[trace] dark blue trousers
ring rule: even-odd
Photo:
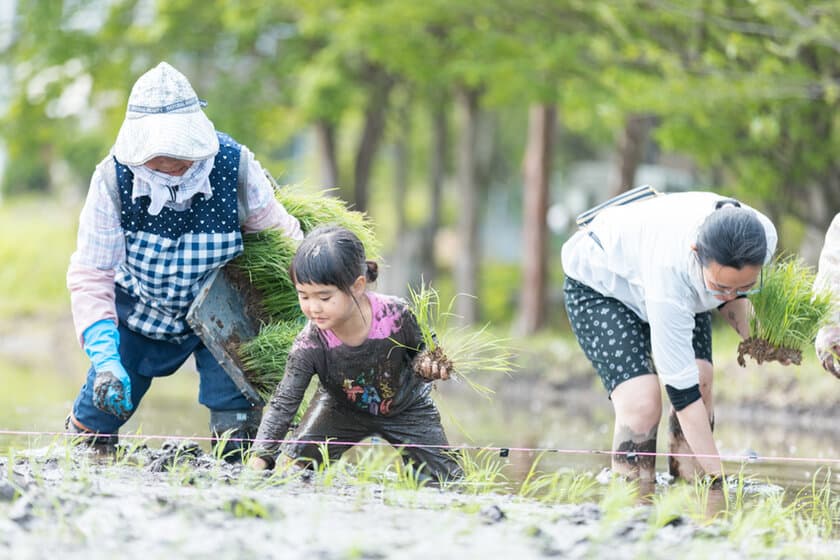
[[[133,299],[117,286],[116,291],[116,307],[120,322],[118,329],[120,336],[119,352],[122,364],[131,378],[131,396],[135,411],[150,386],[153,378],[172,375],[190,356],[194,355],[200,379],[198,395],[198,401],[212,411],[246,410],[251,408],[251,404],[196,335],[192,335],[185,341],[178,344],[151,339],[124,327],[125,319],[133,306]],[[93,388],[95,373],[91,366],[86,380],[73,406],[73,415],[78,422],[90,430],[100,433],[115,434],[126,421],[93,406]]]

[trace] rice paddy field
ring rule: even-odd
[[[658,483],[645,488],[608,476],[612,416],[609,403],[574,342],[560,332],[517,342],[516,369],[510,376],[490,373],[472,377],[494,391],[489,399],[458,381],[437,382],[435,394],[451,444],[457,447],[466,478],[457,484],[431,488],[396,459],[394,450],[373,439],[315,473],[282,468],[270,473],[248,472],[213,455],[208,443],[208,413],[196,401],[198,378],[190,362],[172,377],[156,380],[138,412],[124,428],[118,454],[102,456],[82,450],[62,435],[64,419],[84,377],[87,363],[74,338],[62,279],[76,224],[58,207],[38,210],[50,227],[40,227],[19,208],[0,208],[0,251],[14,270],[0,275],[0,558],[65,558],[234,557],[355,559],[360,558],[545,558],[835,558],[840,544],[840,385],[806,353],[800,366],[784,367],[774,363],[737,365],[737,339],[726,331],[715,332],[716,436],[729,476],[723,488],[669,480],[666,457],[657,457]],[[36,246],[9,242],[17,237],[39,237]]]

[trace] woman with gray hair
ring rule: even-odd
[[[615,412],[612,471],[643,480],[654,480],[657,431],[662,411],[661,382],[673,408],[670,417],[670,474],[687,478],[705,474],[715,477],[722,475],[722,466],[712,433],[714,422],[712,387],[711,310],[717,309],[743,339],[749,336],[749,302],[745,297],[761,288],[761,270],[775,252],[778,234],[768,217],[731,199],[708,192],[689,192],[652,196],[625,205],[608,205],[567,241],[562,248],[562,262],[566,277],[564,288],[565,303],[572,330],[608,392]]]
[[[262,410],[251,405],[185,321],[187,312],[205,279],[243,251],[243,233],[276,228],[295,240],[303,238],[299,224],[275,199],[272,184],[250,150],[216,129],[201,108],[207,103],[199,99],[186,77],[164,61],[138,78],[129,95],[126,116],[111,152],[95,169],[80,220],[77,243],[67,274],[76,334],[92,364],[67,421],[67,431],[94,435],[85,440],[108,447],[116,443],[118,430],[132,415],[155,377],[171,376],[192,354],[200,377],[198,401],[210,410],[210,427],[214,436],[233,429],[226,451],[238,451],[239,439],[253,438],[259,425]]]

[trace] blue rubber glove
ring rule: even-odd
[[[130,378],[121,363],[118,351],[119,345],[119,333],[116,325],[111,319],[102,319],[89,327],[83,332],[84,350],[90,359],[96,374],[93,389],[93,404],[99,409],[123,419],[129,418],[133,410]]]

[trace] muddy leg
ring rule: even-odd
[[[613,450],[621,452],[613,456],[612,463],[613,471],[621,474],[631,479],[638,479],[642,481],[655,480],[655,455],[640,455],[636,453],[655,453],[656,447],[657,425],[644,432],[636,432],[628,426],[621,426],[616,423],[613,444]]]
[[[712,388],[713,376],[711,363],[704,360],[696,360],[700,374],[700,387],[702,399],[709,414],[709,418],[712,431],[714,431],[714,418]],[[697,476],[703,476],[703,471],[694,457],[678,457],[670,456],[669,461],[669,472],[673,477],[691,480]],[[669,415],[669,448],[671,453],[680,454],[691,454],[692,451],[685,438],[674,409],[672,407]]]
[[[661,416],[661,395],[658,376],[651,374],[633,378],[618,385],[612,393],[611,397],[616,415],[612,450],[622,452],[612,456],[612,470],[629,478],[644,481],[651,481],[655,479],[655,455],[637,455],[637,453],[652,453],[656,451],[656,441],[658,424]]]
[[[332,463],[338,460],[352,445],[373,433],[366,416],[336,402],[327,391],[319,387],[293,436],[294,442],[289,442],[283,445],[283,452],[293,461],[298,462],[303,466],[313,466],[326,461]],[[344,443],[328,443],[330,441]]]

